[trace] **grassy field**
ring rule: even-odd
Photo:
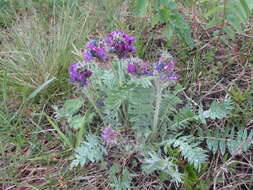
[[[104,189],[115,189],[119,190],[130,189],[143,190],[148,189],[221,190],[230,189],[253,189],[253,82],[253,25],[252,14],[253,4],[245,0],[240,7],[246,13],[238,11],[239,25],[231,21],[234,15],[229,12],[235,10],[229,1],[219,8],[223,1],[172,1],[176,7],[172,9],[150,3],[146,4],[141,1],[127,0],[0,0],[0,139],[0,189],[6,190],[23,189],[83,189],[87,190]],[[163,49],[171,53],[177,63],[175,69],[178,78],[175,85],[171,87],[172,96],[166,99],[170,91],[161,96],[161,105],[171,104],[173,110],[167,113],[163,108],[157,114],[161,128],[157,129],[148,124],[148,130],[139,132],[137,124],[128,118],[138,116],[125,113],[130,103],[125,100],[116,108],[124,112],[117,112],[114,120],[114,112],[100,112],[90,97],[101,97],[105,91],[111,99],[105,96],[106,102],[113,101],[113,97],[120,96],[128,86],[120,86],[120,92],[108,89],[108,85],[91,95],[84,93],[70,82],[68,70],[71,63],[81,61],[85,45],[91,39],[101,39],[116,29],[125,32],[135,37],[136,56],[153,63],[157,62]],[[108,145],[100,138],[101,130],[109,126],[116,130],[122,141],[120,145]],[[83,144],[82,154],[94,155],[94,160],[88,158],[84,165],[71,168],[79,146]],[[72,110],[71,117],[77,113],[83,118],[81,127],[73,128],[67,111]],[[157,107],[157,99],[151,103],[152,114]],[[96,150],[96,146],[107,152],[98,160],[101,152]],[[150,130],[151,137],[141,141]],[[202,163],[194,154],[203,156]],[[90,67],[99,73],[101,68]],[[171,174],[174,170],[179,176]]]

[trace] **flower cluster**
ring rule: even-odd
[[[176,81],[177,79],[177,77],[174,71],[174,68],[176,63],[173,59],[173,58],[169,53],[165,52],[161,55],[161,56],[158,62],[154,63],[151,67],[148,63],[148,62],[141,60],[143,59],[135,58],[127,59],[128,67],[127,65],[128,73],[129,73],[136,76],[144,76],[142,75],[151,76],[155,76],[159,77],[160,80],[164,81],[168,80],[172,81]]]
[[[102,134],[101,136],[104,141],[108,144],[117,144],[117,140],[118,132],[110,128],[105,128],[102,130]]]
[[[165,52],[164,52],[161,56],[158,62],[154,63],[153,68],[153,74],[157,76],[159,76],[160,80],[167,80],[176,81],[177,79],[177,77],[174,71],[174,68],[176,63],[173,59],[173,58],[169,53]]]
[[[154,76],[158,77],[161,81],[174,81],[178,79],[174,71],[174,68],[176,63],[173,58],[169,53],[163,53],[158,62],[151,65],[147,62],[139,58],[130,57],[130,55],[136,51],[136,49],[134,45],[135,39],[134,37],[123,32],[116,30],[107,35],[107,37],[100,41],[92,40],[87,43],[86,49],[83,53],[84,62],[97,62],[101,64],[105,65],[115,56],[121,59],[124,59],[124,62],[127,67],[128,73],[138,77],[143,75],[150,76]],[[86,86],[90,83],[86,80],[92,75],[92,72],[86,68],[83,63],[74,63],[69,67],[70,81],[72,82],[81,84],[81,86]]]
[[[86,51],[83,52],[84,61],[87,62],[95,61],[96,62],[104,62],[108,61],[111,54],[115,54],[116,55],[120,58],[126,58],[136,51],[134,44],[135,40],[135,38],[123,32],[116,30],[107,35],[107,37],[100,41],[92,40],[87,43],[86,47]]]
[[[149,67],[149,63],[146,61],[141,60],[143,59],[137,58],[130,58],[132,59],[127,59],[126,61],[128,65],[127,64],[128,73],[129,73],[136,76],[148,75],[152,75],[152,73],[153,72],[149,71],[148,65]]]
[[[82,85],[80,86],[86,86],[90,83],[86,80],[92,75],[92,71],[91,71],[84,67],[82,63],[78,62],[76,63],[72,63],[69,68],[68,71],[70,75],[70,81],[74,83],[78,83]]]
[[[84,61],[86,62],[95,61],[100,62],[104,62],[108,60],[108,57],[106,51],[106,44],[102,42],[99,42],[95,40],[92,40],[88,42],[86,48],[87,50],[84,52],[83,53]]]
[[[130,56],[130,54],[134,53],[136,50],[135,45],[134,47],[135,38],[123,32],[116,30],[108,34],[104,41],[110,48],[109,48],[111,53],[115,53],[119,58],[126,58]]]
[[[90,62],[96,62],[101,63],[108,62],[110,58],[112,58],[114,53],[119,58],[125,58],[129,57],[131,53],[134,53],[136,49],[135,49],[134,45],[135,39],[134,37],[127,34],[126,33],[115,30],[107,35],[107,37],[100,41],[92,40],[89,41],[86,46],[86,50],[83,53],[83,58],[85,63]],[[83,86],[86,86],[90,83],[86,80],[92,75],[92,72],[86,68],[85,67],[82,63],[74,63],[72,64],[71,64],[68,70],[70,75],[70,81],[74,83],[80,83],[82,87]]]

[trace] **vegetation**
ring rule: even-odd
[[[0,189],[114,189],[118,190],[137,189],[169,189],[192,190],[253,189],[253,167],[252,156],[253,134],[253,85],[252,81],[253,57],[253,22],[252,18],[253,0],[114,0],[0,0],[0,170]]]

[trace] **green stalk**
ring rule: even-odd
[[[122,104],[122,108],[124,115],[124,121],[126,128],[128,125],[128,106],[126,101],[125,100]]]
[[[155,110],[153,122],[153,126],[152,129],[153,129],[152,133],[152,137],[155,138],[157,134],[158,130],[158,126],[159,118],[160,107],[162,96],[162,89],[163,89],[161,85],[159,80],[157,80],[156,83],[156,97]]]
[[[87,124],[84,124],[79,130],[76,135],[76,137],[75,148],[79,146],[80,146],[81,143],[83,139],[85,126]]]
[[[87,124],[85,121],[82,127],[81,125],[81,127],[76,135],[76,137],[75,148],[79,146],[80,146],[81,142],[82,142],[85,130]],[[86,122],[86,118],[89,112],[88,110],[83,117],[83,120],[84,118]]]
[[[122,64],[121,60],[119,60],[117,61],[118,69],[118,74],[117,72],[119,81],[119,86],[122,87],[123,86],[124,78],[123,64]]]
[[[103,122],[104,122],[104,118],[103,118],[102,114],[98,108],[94,100],[93,99],[92,95],[90,93],[88,88],[87,88],[83,91],[84,93],[88,99],[89,101],[95,109],[98,115],[99,115]]]
[[[70,148],[74,148],[73,143],[71,143],[70,139],[63,133],[58,125],[45,113],[44,114],[51,125],[56,131],[58,135],[62,140],[63,142],[67,144]]]
[[[114,71],[115,75],[115,78],[119,79],[118,82],[118,84],[120,88],[123,87],[125,79],[124,72],[123,64],[121,60],[117,60],[117,70]],[[128,123],[128,111],[127,107],[128,109],[127,102],[125,101],[122,102],[122,107],[120,108],[122,108],[119,114],[121,117],[122,123],[124,123],[127,127]]]

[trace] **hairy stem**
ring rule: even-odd
[[[126,127],[127,127],[129,123],[128,122],[128,105],[126,101],[125,101],[123,102],[122,103],[122,108],[124,115],[124,123]]]
[[[88,100],[92,105],[96,111],[98,115],[99,115],[103,122],[104,122],[104,118],[103,118],[102,114],[98,108],[90,92],[88,88],[87,88],[83,91],[84,93],[88,99]]]
[[[124,70],[123,64],[121,60],[118,60],[117,63],[117,68],[116,75],[118,75],[114,77],[118,78],[118,84],[120,88],[123,87],[125,81]],[[127,103],[128,102],[124,101],[123,100],[121,108],[120,112],[121,111],[120,115],[122,116],[121,119],[123,124],[126,126],[128,125],[128,108]]]
[[[159,118],[160,107],[162,96],[162,87],[159,80],[157,80],[156,85],[157,89],[156,87],[156,98],[155,109],[153,122],[153,126],[152,137],[155,138],[157,134],[158,130],[158,126]]]

